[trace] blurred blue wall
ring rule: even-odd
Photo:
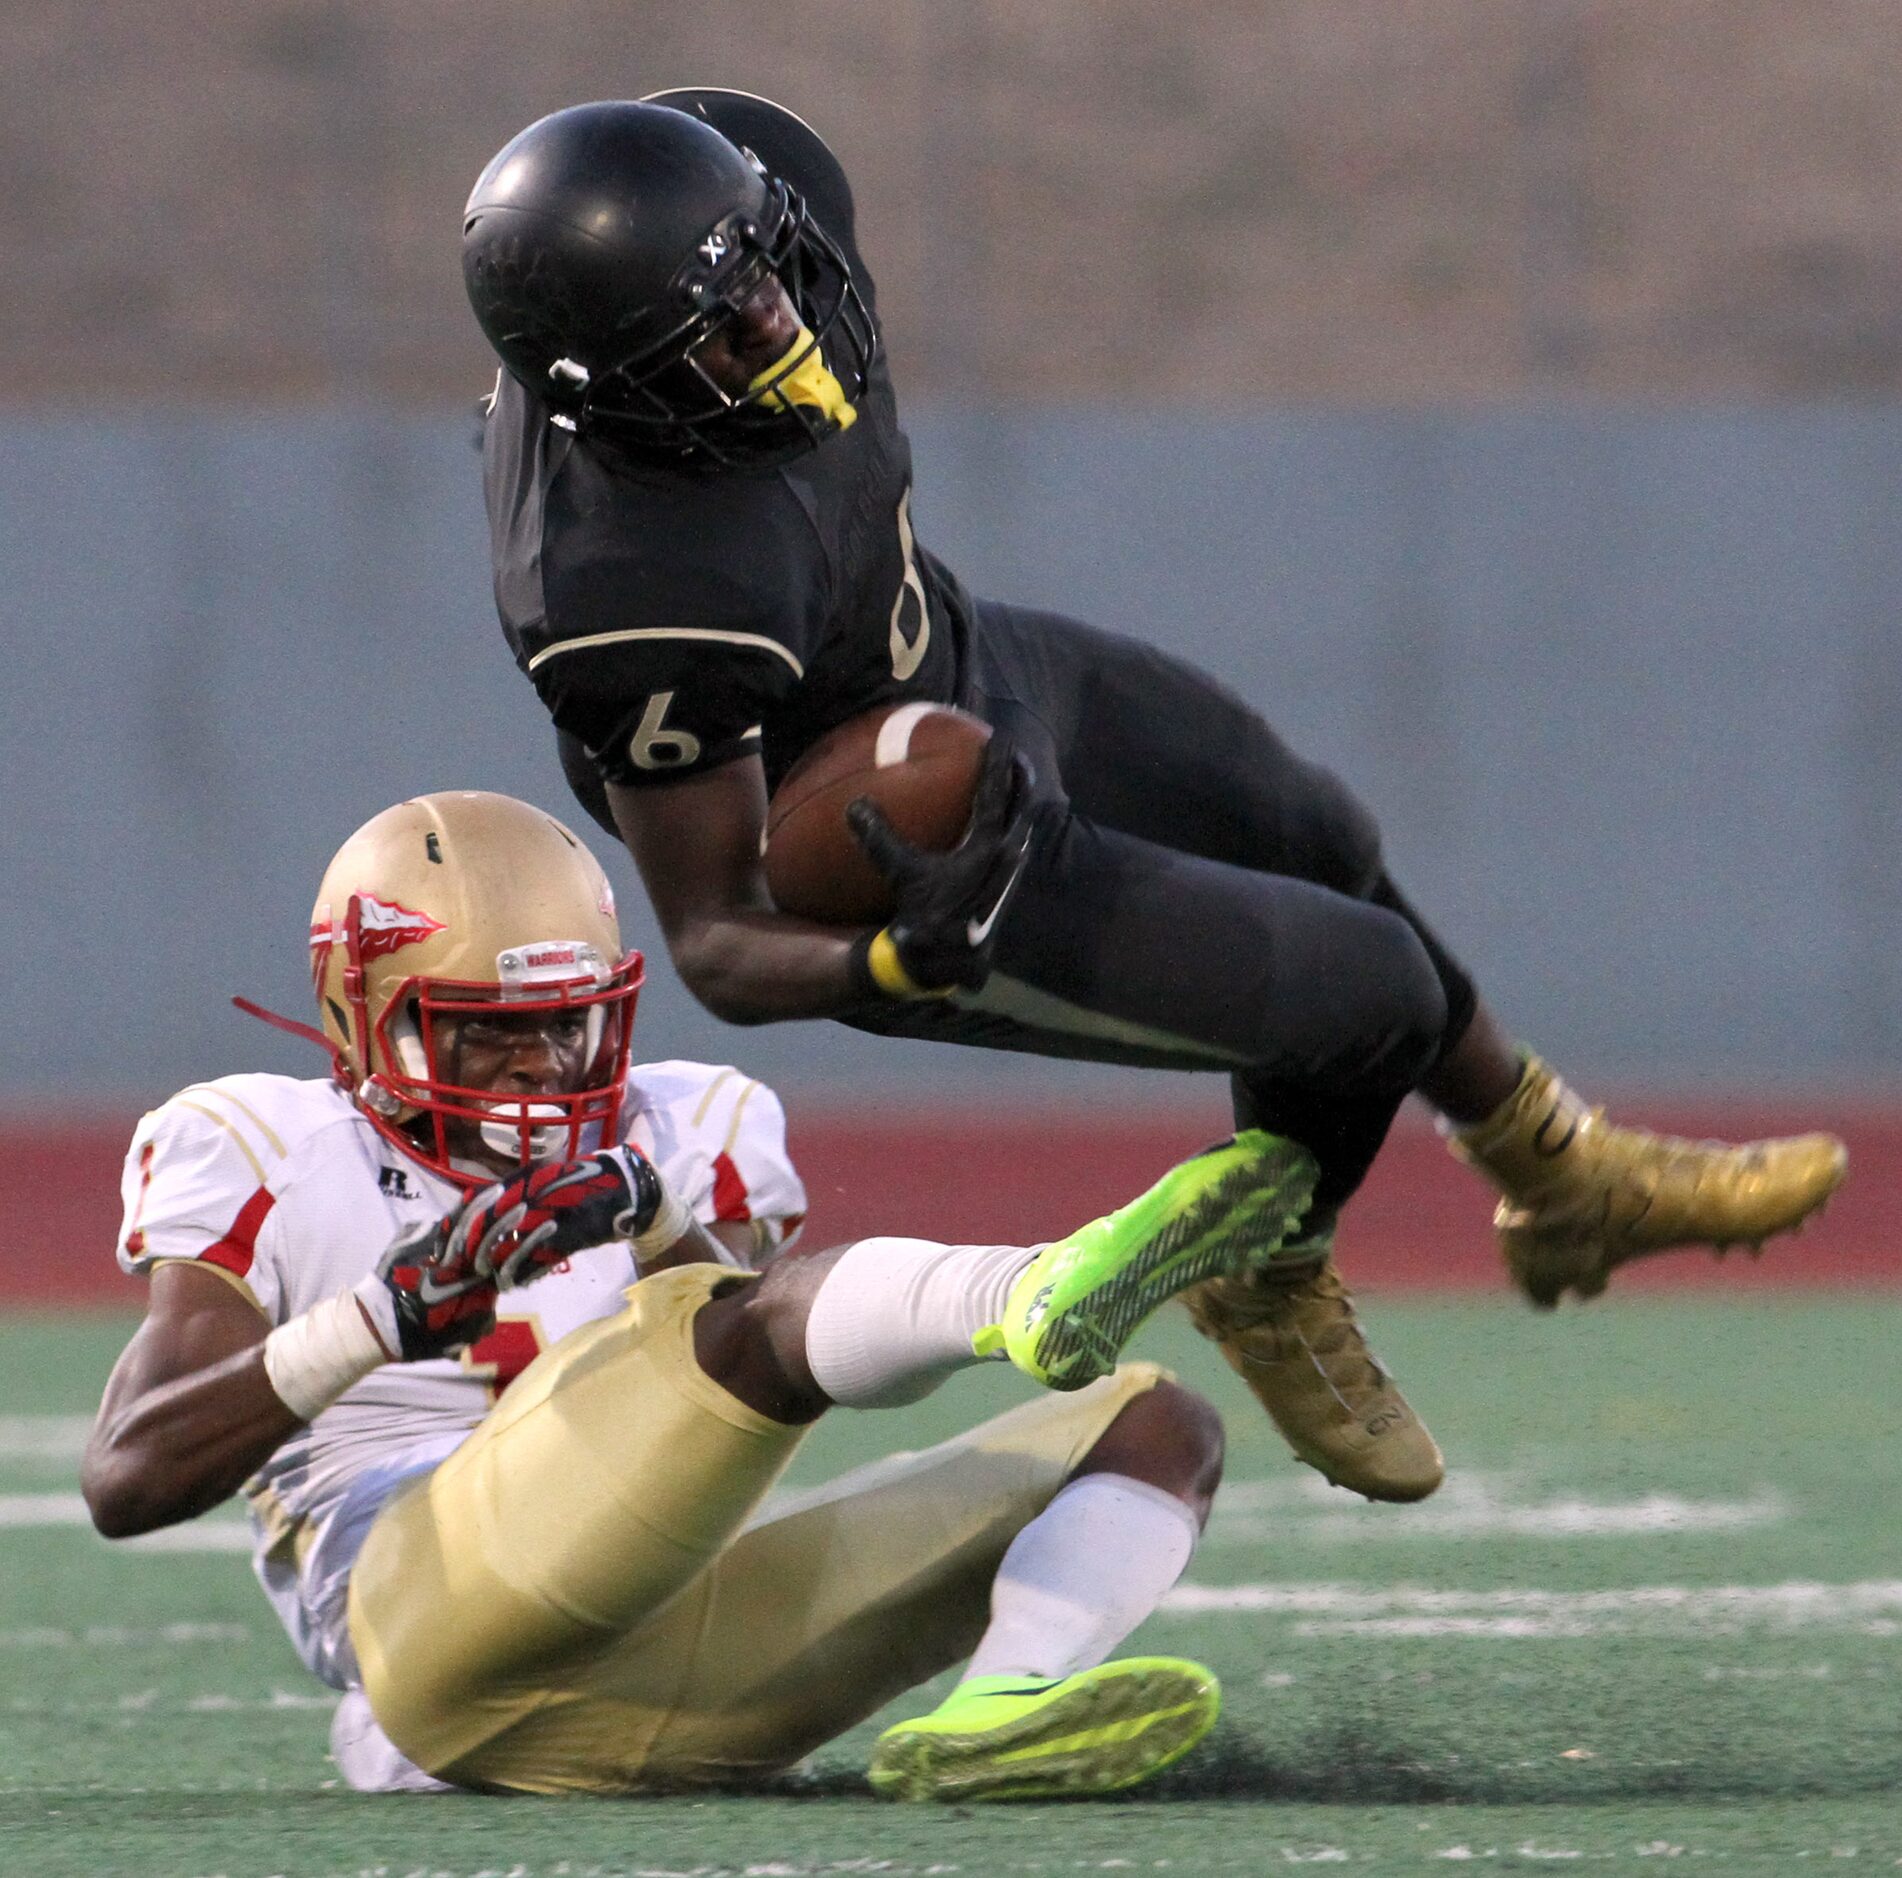
[[[1299,745],[1340,767],[1383,816],[1397,873],[1464,951],[1507,1018],[1578,1074],[1658,1085],[1891,1084],[1902,1061],[1902,643],[1902,410],[1848,408],[1662,412],[1602,408],[1457,414],[924,413],[915,423],[919,533],[979,590],[1054,606],[1168,644],[1222,674]],[[305,1015],[304,920],[322,863],[353,825],[406,792],[492,786],[568,810],[545,721],[494,627],[470,422],[352,415],[158,415],[0,422],[0,596],[9,666],[0,693],[7,803],[0,825],[0,1099],[153,1100],[187,1079],[245,1066],[317,1070],[321,1059],[229,1010],[233,990]],[[1128,1076],[866,1041],[824,1024],[739,1034],[702,1016],[655,956],[643,1019],[651,1053],[733,1057],[793,1088],[1131,1094]],[[652,946],[638,887],[623,860],[628,927]]]

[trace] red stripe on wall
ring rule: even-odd
[[[961,1242],[1028,1243],[1058,1235],[1141,1189],[1170,1163],[1224,1130],[1220,1109],[1141,1112],[979,1108],[860,1113],[789,1101],[791,1148],[811,1195],[808,1248],[878,1233],[912,1234]],[[1760,1262],[1692,1253],[1648,1261],[1618,1275],[1617,1288],[1704,1287],[1731,1289],[1902,1284],[1902,1108],[1697,1107],[1627,1100],[1612,1112],[1689,1135],[1736,1137],[1830,1126],[1851,1144],[1851,1177],[1824,1217],[1795,1239],[1773,1243]],[[0,1125],[0,1303],[88,1304],[138,1308],[144,1288],[118,1273],[112,1251],[120,1225],[118,1176],[133,1120],[131,1115],[65,1126]],[[1338,1255],[1350,1282],[1372,1289],[1500,1288],[1502,1283],[1492,1242],[1490,1191],[1449,1157],[1431,1129],[1409,1119],[1398,1129],[1342,1226]]]
[[[108,1304],[135,1310],[143,1301],[146,1285],[119,1272],[113,1253],[122,1221],[118,1179],[137,1117],[128,1116],[59,1125],[15,1123],[0,1128],[0,1304]]]

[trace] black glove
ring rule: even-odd
[[[663,1204],[664,1189],[656,1171],[636,1149],[622,1148],[563,1162],[545,1163],[476,1193],[457,1210],[401,1236],[386,1250],[376,1276],[389,1301],[402,1361],[446,1356],[479,1339],[492,1327],[498,1291],[530,1282],[567,1258],[615,1238],[632,1239],[652,1225]],[[365,1299],[385,1331],[393,1326],[378,1297]]]
[[[994,733],[986,746],[966,833],[955,848],[943,853],[917,849],[897,835],[878,806],[868,798],[855,799],[846,809],[847,824],[875,866],[894,886],[897,909],[889,925],[859,942],[854,967],[864,983],[886,997],[914,997],[980,987],[988,977],[1003,912],[1028,860],[1034,828],[1032,765],[1002,736]]]

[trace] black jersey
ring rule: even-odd
[[[510,645],[559,727],[582,743],[607,781],[633,786],[702,772],[758,749],[772,787],[802,750],[839,723],[894,698],[956,703],[965,695],[970,603],[952,574],[915,544],[910,523],[910,453],[882,355],[858,404],[858,421],[794,462],[773,470],[681,473],[630,462],[611,449],[553,425],[543,405],[504,373],[485,428],[485,479],[498,610]],[[780,138],[750,98],[742,135],[706,113],[800,191],[849,260],[870,307],[873,292],[855,243],[849,189],[832,153],[788,112]]]

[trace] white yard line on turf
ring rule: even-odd
[[[249,1553],[256,1540],[248,1523],[228,1517],[208,1518],[129,1539],[112,1542],[116,1550],[167,1553]],[[33,1494],[0,1494],[0,1529],[91,1528],[91,1516],[82,1497],[76,1493],[41,1493]]]
[[[91,1415],[0,1415],[0,1464],[22,1461],[78,1460],[83,1452],[93,1421]]]
[[[146,1689],[120,1696],[113,1702],[46,1700],[34,1697],[17,1697],[6,1700],[3,1712],[15,1715],[66,1715],[98,1712],[180,1714],[300,1712],[334,1710],[340,1697],[330,1690],[294,1691],[275,1689],[266,1697],[242,1696],[222,1693],[202,1694],[182,1700],[161,1700],[158,1689]]]
[[[1775,1525],[1792,1517],[1793,1508],[1782,1494],[1763,1486],[1746,1499],[1704,1499],[1662,1492],[1621,1499],[1592,1499],[1573,1493],[1538,1497],[1525,1477],[1508,1473],[1456,1474],[1431,1502],[1396,1515],[1391,1509],[1344,1504],[1341,1494],[1320,1481],[1244,1481],[1224,1489],[1218,1499],[1206,1542],[1211,1547],[1273,1543],[1373,1543],[1486,1538],[1576,1539],[1725,1532]]]
[[[154,1627],[101,1625],[72,1629],[54,1626],[38,1626],[0,1632],[0,1648],[17,1649],[93,1647],[118,1649],[160,1646],[184,1647],[215,1643],[245,1643],[253,1634],[246,1625],[222,1623],[183,1622]]]
[[[0,1494],[0,1528],[31,1528],[90,1524],[90,1517],[83,1498],[75,1493],[48,1493]]]
[[[1163,1612],[1177,1615],[1246,1614],[1281,1620],[1291,1635],[1306,1637],[1452,1637],[1524,1641],[1619,1635],[1715,1635],[1834,1627],[1877,1636],[1902,1635],[1902,1579],[1835,1584],[1801,1581],[1752,1586],[1661,1586],[1569,1592],[1531,1589],[1445,1590],[1403,1586],[1383,1589],[1339,1584],[1265,1583],[1179,1586],[1164,1600]]]
[[[251,1554],[256,1548],[256,1536],[249,1524],[228,1519],[206,1518],[132,1538],[110,1542],[116,1550],[169,1555],[184,1554]]]

